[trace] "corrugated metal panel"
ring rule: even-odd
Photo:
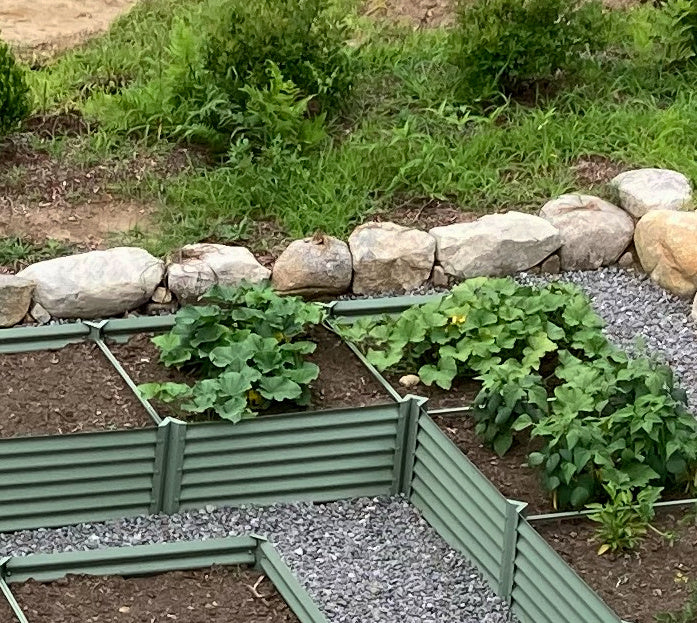
[[[43,582],[53,581],[70,574],[93,575],[132,575],[161,573],[176,570],[201,568],[213,565],[255,564],[255,553],[258,543],[255,537],[247,536],[197,541],[187,541],[128,546],[48,554],[32,554],[25,556],[8,558],[0,562],[9,583],[23,582],[31,578]]]
[[[518,534],[516,560],[512,598],[513,609],[522,623],[619,623],[620,619],[600,598],[566,563],[526,521],[521,520],[518,527]]]
[[[84,521],[96,521],[148,512],[150,507],[155,457],[156,429],[92,433],[0,440],[0,531],[57,526]]]
[[[479,567],[483,574],[493,587],[497,588],[502,576],[502,565],[504,558],[504,533],[508,503],[498,491],[441,431],[431,419],[425,414],[420,417],[411,500],[422,512],[426,518],[449,544],[468,555]]]
[[[252,503],[260,504],[287,501],[327,501],[356,496],[387,494],[391,492],[395,477],[395,447],[400,413],[398,404],[356,410],[346,410],[304,415],[286,415],[245,421],[235,425],[223,423],[188,426],[186,432],[181,489],[179,499],[182,508],[194,508],[209,504],[238,505]]]

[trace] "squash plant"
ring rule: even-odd
[[[326,317],[325,309],[319,304],[305,302],[298,297],[280,297],[267,285],[244,285],[234,288],[213,287],[205,296],[202,305],[184,307],[177,313],[174,326],[169,333],[153,338],[160,351],[160,360],[166,366],[183,370],[197,379],[195,383],[149,383],[138,386],[145,399],[155,398],[176,405],[183,413],[213,415],[235,422],[246,417],[251,417],[277,403],[290,401],[301,406],[309,402],[309,385],[320,374],[316,364],[305,361],[305,357],[315,350],[316,344],[302,338],[310,327],[320,324]]]
[[[693,490],[697,485],[697,420],[686,410],[686,394],[676,384],[670,369],[646,356],[631,357],[610,343],[601,330],[603,323],[584,294],[571,284],[549,284],[540,288],[519,285],[511,279],[476,279],[466,281],[440,300],[410,308],[399,316],[365,320],[341,329],[344,337],[358,343],[378,370],[417,373],[423,383],[449,389],[456,377],[476,377],[483,385],[470,410],[478,433],[501,456],[509,450],[519,430],[543,440],[541,450],[529,454],[528,465],[539,468],[543,485],[551,494],[555,508],[579,508],[592,501],[607,502],[603,517],[621,507],[624,517],[628,512],[625,507],[652,499],[643,490]],[[609,492],[621,500],[608,500]]]

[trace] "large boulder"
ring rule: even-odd
[[[58,318],[96,318],[121,314],[141,306],[149,300],[164,276],[164,263],[143,249],[132,247],[120,247],[102,251],[96,251],[48,260],[31,265],[17,275],[35,283],[34,299],[52,316]]]
[[[35,286],[32,281],[13,275],[6,275],[4,274],[0,276],[0,327],[10,327],[21,322],[28,312],[31,305],[33,291]]]
[[[370,222],[356,228],[349,237],[349,245],[353,260],[354,279],[353,284],[353,292],[360,294],[368,294],[386,292],[407,291],[421,286],[430,276],[434,261],[436,243],[432,236],[420,230],[386,222],[382,223]]]
[[[272,283],[278,292],[311,296],[338,294],[348,291],[352,276],[352,259],[348,245],[339,239],[322,235],[317,235],[311,238],[293,241],[278,258],[273,266]]]
[[[447,273],[459,278],[467,278],[479,276],[504,276],[527,270],[538,264],[561,247],[561,236],[559,230],[542,217],[512,211],[504,214],[496,214],[484,216],[472,223],[455,224],[431,229],[430,233],[437,241],[437,259]]]
[[[693,296],[697,291],[697,212],[653,211],[645,215],[637,224],[634,238],[636,250],[643,269],[650,275],[652,279],[671,292],[683,296]]]
[[[600,198],[588,195],[566,194],[546,203],[540,211],[540,216],[548,220],[560,231],[562,244],[560,251],[561,270],[593,270],[616,262],[631,242],[634,231],[634,221],[624,210]]]
[[[271,272],[259,263],[251,252],[246,248],[207,243],[201,243],[184,246],[181,250],[181,261],[171,264],[167,271],[167,284],[169,289],[180,301],[187,302],[195,301],[214,285],[235,286],[244,281],[254,283],[269,279]]]
[[[615,177],[610,183],[618,190],[620,206],[630,214],[637,219],[654,210],[678,210],[691,204],[692,198],[692,190],[689,180],[682,174],[672,170],[652,168],[646,168],[624,172]]]

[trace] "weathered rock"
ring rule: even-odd
[[[345,293],[350,287],[352,275],[352,259],[348,245],[339,239],[323,235],[317,235],[310,238],[293,241],[278,258],[273,266],[272,283],[275,289],[283,293],[313,296]]]
[[[617,263],[620,267],[625,268],[634,268],[636,265],[636,259],[634,255],[631,251],[628,251],[622,255],[619,259]]]
[[[435,237],[437,242],[437,259],[448,274],[462,278],[481,276],[499,276],[508,275],[527,270],[539,263],[562,246],[560,232],[548,221],[540,217],[518,212],[503,213],[484,216],[472,223],[463,223],[433,228],[429,233]]]
[[[400,385],[401,385],[407,388],[412,388],[417,386],[420,382],[420,376],[413,374],[408,374],[400,377],[399,381]]]
[[[640,218],[652,210],[678,210],[690,204],[692,199],[692,192],[690,183],[686,177],[680,173],[668,169],[646,168],[624,172],[615,177],[610,183],[618,190],[620,206],[635,218]]]
[[[2,274],[0,277],[0,327],[10,327],[21,322],[28,312],[31,302],[34,289],[34,283],[30,280],[13,275],[8,275]]]
[[[151,301],[156,304],[167,304],[171,303],[173,297],[171,292],[166,288],[162,286],[158,286],[155,290],[151,298]]]
[[[422,231],[388,222],[382,223],[370,222],[356,228],[349,238],[349,245],[353,260],[354,279],[353,284],[353,291],[360,294],[400,291],[407,291],[421,286],[429,277],[433,267],[436,243],[432,236]]]
[[[541,263],[539,267],[541,273],[548,274],[559,274],[561,271],[561,260],[559,254],[553,254],[546,259]]]
[[[51,316],[39,303],[35,303],[30,310],[30,315],[33,320],[38,323],[42,325],[47,324],[51,321]]]
[[[58,318],[96,318],[117,315],[136,308],[147,302],[162,279],[164,272],[164,263],[143,249],[132,247],[119,247],[102,251],[96,251],[48,260],[34,264],[21,271],[18,275],[36,283],[34,298],[51,316]]]
[[[431,279],[433,286],[439,288],[447,288],[449,285],[449,280],[442,266],[437,265],[432,269]]]
[[[560,231],[562,243],[559,253],[562,271],[591,270],[615,263],[632,240],[634,229],[634,221],[624,210],[600,198],[588,195],[566,194],[548,202],[540,211],[540,216],[548,220]]]
[[[186,245],[181,251],[181,261],[170,265],[167,271],[167,284],[169,289],[180,301],[187,302],[196,300],[214,285],[235,286],[244,281],[254,283],[269,279],[271,272],[257,261],[251,252],[245,248],[206,243]]]
[[[642,266],[652,279],[671,292],[683,296],[693,296],[697,290],[697,212],[680,212],[659,210],[650,212],[638,222],[635,232],[635,247]]]

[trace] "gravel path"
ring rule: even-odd
[[[606,335],[619,345],[631,349],[637,346],[637,338],[641,336],[649,352],[656,354],[673,368],[688,394],[692,410],[697,413],[697,325],[690,319],[691,303],[669,293],[653,282],[644,274],[637,271],[609,267],[596,271],[572,272],[551,276],[520,275],[518,280],[529,283],[542,283],[552,280],[561,280],[575,283],[589,295],[596,310],[606,322]]]
[[[86,524],[58,529],[27,531],[0,535],[0,556],[44,552],[93,549],[127,544],[131,545],[170,541],[221,537],[254,533],[267,536],[277,547],[284,558],[332,623],[511,623],[515,621],[505,605],[489,588],[470,563],[448,546],[425,521],[414,507],[401,498],[361,499],[321,505],[295,504],[261,507],[209,509],[170,516],[145,516],[95,524]]]

